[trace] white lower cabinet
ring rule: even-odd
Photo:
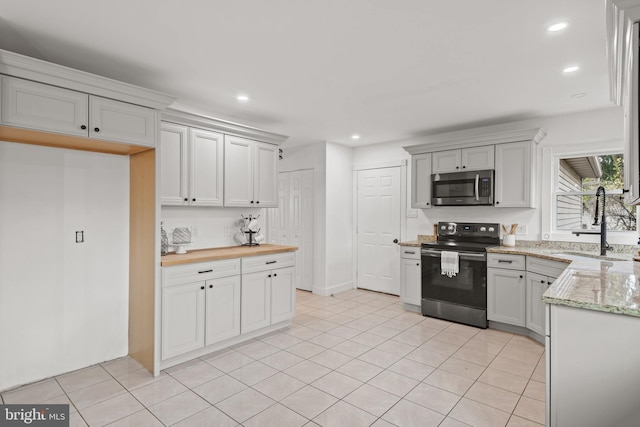
[[[543,275],[531,272],[527,272],[526,297],[527,304],[526,311],[526,327],[531,330],[543,336],[545,332],[545,304],[542,300],[542,296],[547,289],[553,282],[554,279]]]
[[[167,287],[162,290],[162,359],[166,359],[204,347],[205,338],[205,281]]]
[[[247,257],[166,267],[162,269],[161,344],[161,361],[168,361],[169,365],[185,361],[176,357],[192,352],[197,358],[199,349],[203,355],[208,347],[236,337],[247,333],[256,331],[292,319],[295,314],[295,251],[270,255]]]
[[[241,311],[242,315],[241,326],[241,333],[247,333],[283,321],[293,318],[295,314],[295,267],[289,267],[273,270],[267,270],[242,275],[242,294]]]
[[[241,288],[241,276],[234,276],[206,281],[206,334],[205,345],[210,345],[226,339],[240,335],[240,310]]]
[[[525,259],[524,255],[494,254],[489,253],[487,259],[488,266],[487,273],[487,316],[488,320],[519,326],[525,326],[526,300]]]
[[[421,306],[421,251],[420,247],[402,247],[401,252],[401,275],[400,298],[403,303],[409,304],[417,306]]]

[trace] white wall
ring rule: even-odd
[[[622,148],[623,126],[623,117],[621,108],[614,107],[606,109],[575,114],[556,116],[448,133],[445,139],[457,136],[462,137],[486,133],[542,127],[547,131],[547,135],[539,145],[536,185],[537,206],[540,206],[542,176],[542,148],[548,147],[556,148],[598,142],[614,149]],[[417,210],[417,218],[407,218],[406,239],[413,240],[420,234],[433,234],[433,224],[439,221],[461,221],[510,223],[527,224],[527,235],[517,237],[523,240],[539,240],[541,231],[541,209],[478,207],[434,207],[436,208]],[[443,138],[425,136],[404,140],[355,148],[353,152],[353,164],[371,164],[405,159],[410,160],[410,155],[401,147],[432,142],[437,142]],[[410,169],[408,173],[407,193],[408,203],[410,203]]]
[[[0,390],[59,374],[125,355],[128,351],[128,277],[129,219],[129,157],[0,142],[0,343]],[[76,230],[84,230],[85,243],[75,243]]]
[[[326,276],[325,295],[353,288],[353,203],[353,171],[352,148],[335,143],[327,142],[326,147],[326,244]]]

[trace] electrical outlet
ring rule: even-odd
[[[232,228],[228,226],[225,226],[224,229],[224,235],[227,236],[232,236],[233,232],[232,233]]]
[[[407,212],[407,217],[410,218],[417,218],[418,216],[418,211],[415,209],[409,209]]]
[[[83,243],[84,241],[84,231],[76,231],[75,233],[76,243]]]
[[[527,225],[518,225],[517,229],[516,230],[516,235],[527,235]]]

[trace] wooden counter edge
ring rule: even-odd
[[[268,244],[255,247],[241,246],[235,246],[218,248],[194,250],[187,253],[179,255],[175,254],[171,254],[161,257],[161,266],[166,267],[193,263],[204,262],[228,259],[267,255],[297,251],[298,247],[294,246],[272,245]]]

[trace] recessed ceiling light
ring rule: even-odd
[[[578,93],[574,94],[570,97],[575,99],[577,98],[581,98],[584,97],[588,95],[587,93]]]
[[[350,137],[354,140],[358,140],[360,139],[360,135],[356,134],[354,134]]]
[[[248,102],[249,100],[249,99],[248,95],[242,94],[241,94],[237,96],[237,100],[240,102]]]
[[[563,73],[571,73],[575,72],[579,70],[579,67],[577,66],[570,66],[563,69]]]
[[[560,31],[564,29],[568,26],[568,23],[566,22],[559,22],[557,23],[552,25],[547,28],[548,31],[551,32],[556,32]]]

